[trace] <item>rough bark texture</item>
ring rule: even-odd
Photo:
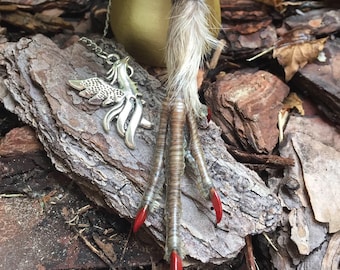
[[[340,39],[336,39],[334,40],[329,40],[326,44],[324,49],[326,60],[325,62],[314,61],[299,71],[292,81],[293,86],[298,89],[302,89],[315,100],[319,107],[332,122],[339,128],[340,124],[340,69],[339,65],[340,57]]]
[[[226,41],[226,47],[225,54],[233,59],[243,59],[255,55],[263,50],[273,46],[277,38],[276,29],[272,23],[273,18],[270,14],[270,10],[268,6],[266,6],[261,3],[250,0],[221,0],[222,32],[221,30],[220,37]]]
[[[270,153],[276,145],[278,140],[277,116],[282,107],[282,102],[289,92],[289,87],[274,75],[264,71],[251,72],[246,70],[234,72],[219,76],[214,84],[205,93],[205,99],[212,112],[212,119],[221,127],[223,136],[228,144],[250,152],[261,153]]]
[[[286,210],[282,216],[282,227],[276,233],[274,241],[278,250],[271,252],[274,266],[278,269],[338,269],[340,258],[337,236],[340,224],[339,212],[340,184],[339,155],[340,143],[340,137],[335,127],[331,126],[320,117],[303,117],[291,116],[285,132],[285,139],[280,146],[280,153],[295,159],[295,166],[284,169],[284,178],[276,188],[283,206]],[[278,183],[273,178],[269,181],[273,187]]]
[[[73,25],[69,22],[61,17],[59,16],[62,15],[82,12],[90,6],[91,1],[87,0],[55,1],[40,0],[42,1],[9,0],[9,1],[0,1],[0,22],[31,33],[57,33],[62,31],[65,29],[73,30]]]
[[[0,259],[0,269],[101,269],[105,268],[116,269],[128,269],[135,265],[142,266],[149,265],[153,262],[162,262],[163,253],[154,242],[142,240],[136,237],[128,237],[131,233],[129,223],[117,215],[95,205],[86,198],[77,185],[64,174],[57,172],[52,165],[34,131],[31,127],[27,125],[11,129],[0,141]],[[8,124],[22,125],[11,113],[0,106],[0,135]]]
[[[88,78],[96,74],[103,75],[105,71],[99,59],[80,44],[76,44],[64,50],[60,50],[51,40],[40,34],[30,38],[23,38],[17,43],[2,44],[0,58],[3,81],[0,86],[0,97],[6,108],[15,113],[25,122],[34,127],[40,140],[56,168],[74,179],[83,189],[87,196],[98,204],[110,208],[126,219],[132,220],[137,211],[149,171],[155,139],[156,130],[138,130],[136,140],[137,150],[130,150],[124,145],[124,141],[112,129],[109,134],[104,132],[101,123],[107,109],[91,106],[66,85],[67,80]],[[191,181],[183,177],[182,188],[182,199],[183,215],[181,233],[188,259],[192,258],[204,262],[212,262],[216,263],[229,260],[237,255],[244,245],[244,237],[249,234],[256,234],[274,229],[281,215],[281,207],[276,197],[272,195],[255,173],[235,161],[226,151],[218,129],[212,124],[200,133],[211,177],[220,193],[223,205],[224,215],[222,222],[216,228],[214,224],[215,218],[210,203],[203,200]],[[134,80],[138,82],[139,88],[146,102],[144,117],[152,120],[157,124],[160,101],[163,91],[160,83],[149,75],[138,64],[132,63],[135,70]],[[164,228],[163,214],[164,196],[160,197],[160,207],[148,217],[145,228],[161,246],[164,241]]]
[[[80,12],[90,5],[91,0],[60,0],[56,1],[44,0],[7,0],[0,3],[0,11],[14,12],[17,10],[39,11],[57,8],[66,11],[76,12]]]

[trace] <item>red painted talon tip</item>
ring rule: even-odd
[[[183,269],[182,264],[182,260],[180,256],[178,255],[176,251],[172,251],[171,255],[170,256],[170,270],[181,270]]]
[[[143,224],[144,223],[148,213],[147,208],[149,207],[145,206],[139,210],[136,216],[135,221],[133,227],[133,232],[136,233]]]
[[[216,223],[219,223],[221,221],[222,217],[222,207],[221,200],[217,192],[214,188],[211,188],[210,191],[210,199],[212,203],[215,210],[216,216]]]
[[[212,115],[212,111],[210,107],[208,107],[207,110],[207,116],[206,117],[208,122],[212,121],[211,120]]]

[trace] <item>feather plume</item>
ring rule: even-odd
[[[204,0],[178,0],[173,3],[169,24],[168,37],[166,52],[166,59],[168,74],[167,90],[171,100],[174,100],[178,95],[182,95],[188,111],[192,109],[196,116],[201,116],[202,112],[202,105],[199,100],[198,94],[197,77],[198,71],[204,57],[218,42],[213,36],[209,28],[209,18],[211,18],[210,10]]]

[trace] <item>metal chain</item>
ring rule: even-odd
[[[110,110],[106,113],[103,122],[103,127],[105,131],[109,131],[111,122],[117,118],[116,126],[119,135],[125,138],[125,144],[131,149],[135,149],[135,134],[138,126],[149,129],[152,128],[152,123],[143,117],[143,104],[142,95],[138,91],[137,83],[132,80],[134,71],[132,67],[128,65],[129,55],[121,59],[121,55],[117,53],[116,48],[112,47],[107,51],[103,50],[109,47],[109,43],[105,39],[109,29],[111,0],[109,0],[107,8],[107,15],[103,35],[98,44],[92,39],[85,37],[79,39],[85,46],[99,58],[103,59],[104,64],[106,71],[106,77],[102,79],[96,76],[85,80],[69,80],[69,85],[80,92],[79,95],[88,98],[90,103],[94,100],[99,100],[103,106],[111,106]],[[108,70],[106,64],[109,65]],[[109,52],[113,50],[113,53]]]
[[[104,39],[107,36],[109,27],[110,19],[111,2],[111,0],[108,1],[107,10],[105,24],[104,31],[103,29],[103,34],[102,38]]]
[[[108,65],[113,65],[116,61],[120,60],[120,56],[118,54],[112,53],[110,54],[106,52],[98,45],[92,40],[86,37],[82,37],[78,40],[82,42],[93,51],[99,57],[105,60]],[[112,1],[113,0],[108,0],[107,10],[105,24],[105,26],[103,32],[102,39],[101,39],[104,43],[104,40],[108,33],[110,20],[110,12]],[[131,77],[132,76],[134,72],[133,68],[129,65],[127,67],[130,72],[129,77]]]
[[[111,66],[112,66],[120,60],[120,56],[118,54],[114,53],[109,54],[109,53],[106,52],[98,45],[92,40],[86,37],[82,37],[78,40],[82,42],[88,47],[100,58],[104,59],[107,64]],[[129,65],[127,65],[128,72],[128,76],[131,77],[134,73],[134,69]]]
[[[115,61],[119,60],[120,60],[120,56],[118,54],[112,53],[110,54],[106,52],[98,45],[92,40],[86,37],[82,37],[78,40],[82,42],[93,51],[99,57],[105,60],[107,64],[112,65]],[[112,61],[113,59],[114,61]]]

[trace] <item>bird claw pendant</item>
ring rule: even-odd
[[[141,93],[139,93],[135,82],[131,80],[133,69],[128,64],[129,57],[125,57],[124,59],[119,59],[114,62],[110,62],[112,66],[107,72],[106,80],[97,77],[81,80],[69,80],[68,83],[72,88],[78,91],[80,96],[86,98],[90,104],[105,106],[110,108],[104,117],[103,122],[103,127],[106,132],[109,132],[112,121],[116,120],[116,125],[118,134],[125,139],[125,144],[131,149],[135,149],[135,134],[138,126],[148,129],[152,128],[152,123],[150,122],[142,116],[143,110],[143,102]]]

